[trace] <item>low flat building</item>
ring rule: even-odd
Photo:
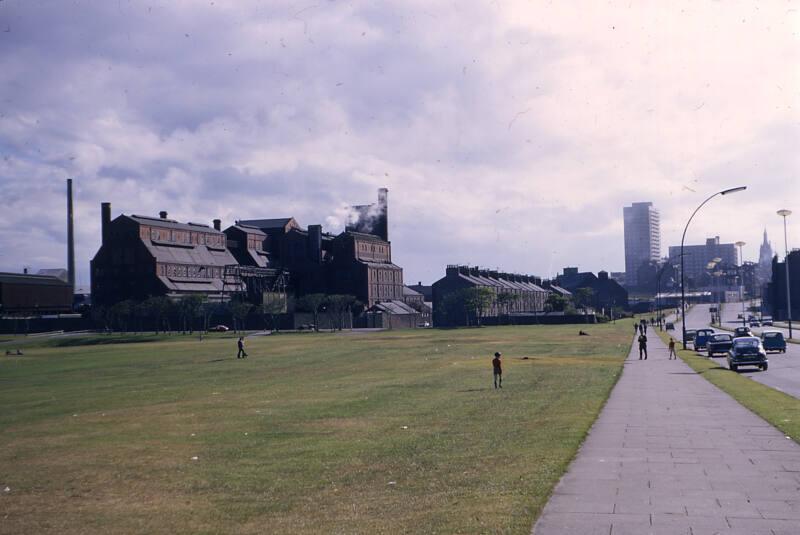
[[[10,273],[0,273],[0,315],[34,315],[68,313],[72,311],[73,297],[73,291],[68,282],[57,276]]]

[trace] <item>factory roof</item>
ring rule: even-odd
[[[137,215],[123,216],[122,217],[128,217],[138,223],[153,226],[200,232],[220,233],[221,232],[207,225],[198,223],[180,223],[175,220],[156,217]]]
[[[257,227],[248,225],[244,225],[239,222],[231,227],[228,227],[250,234],[252,234],[266,237],[266,235],[262,230]]]
[[[417,314],[416,310],[402,301],[394,300],[388,300],[379,302],[370,307],[369,311],[379,311],[385,313],[399,315]]]
[[[38,270],[36,274],[39,275],[55,277],[64,281],[68,283],[68,271],[63,268],[51,268],[47,269],[42,269]]]
[[[406,296],[422,296],[422,294],[418,292],[407,286],[403,286],[403,295]]]
[[[250,220],[239,220],[236,224],[251,227],[255,227],[263,230],[266,229],[285,229],[290,223],[294,223],[294,226],[297,226],[297,223],[292,216],[287,218],[256,219]]]
[[[223,266],[237,263],[235,259],[227,249],[216,249],[210,248],[204,245],[198,245],[187,247],[161,243],[148,240],[142,240],[148,250],[158,262],[185,264],[195,264],[213,266]]]
[[[0,283],[9,284],[22,284],[33,285],[56,286],[68,286],[67,282],[57,277],[46,275],[38,275],[0,272]]]

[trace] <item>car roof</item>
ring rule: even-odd
[[[746,337],[739,337],[734,339],[734,343],[737,343],[745,341],[753,341],[760,342],[760,338],[753,336],[750,336]]]
[[[781,331],[773,330],[769,330],[767,331],[762,331],[762,336],[767,335],[779,335],[783,336],[783,334]]]

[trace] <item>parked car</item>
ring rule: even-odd
[[[770,319],[766,319],[762,321],[762,325],[765,326],[773,326],[773,321]]]
[[[221,325],[217,325],[210,328],[209,329],[210,332],[226,332],[230,330],[227,326],[220,324]]]
[[[761,340],[763,348],[766,352],[773,351],[785,353],[786,351],[786,341],[782,332],[776,331],[765,331],[761,333]]]
[[[733,338],[731,334],[725,333],[715,333],[708,339],[707,346],[708,356],[712,357],[716,354],[724,354],[731,350]]]
[[[749,327],[747,327],[741,326],[743,327],[739,327],[735,328],[733,337],[735,338],[744,337],[751,337],[753,336],[751,331]]]
[[[685,332],[684,344],[685,343],[693,342],[696,336],[697,332],[696,330],[692,329],[691,330],[687,329]]]
[[[749,324],[749,325],[751,328],[756,327],[760,327],[761,325],[759,321],[755,320],[751,320]]]
[[[732,347],[728,354],[727,360],[729,368],[733,371],[737,371],[740,366],[756,366],[765,371],[768,369],[768,361],[766,353],[759,338],[750,336],[752,337],[741,337],[733,339]]]
[[[665,326],[665,329],[668,330],[674,330],[674,324],[671,322],[667,322]]]
[[[695,351],[698,351],[706,349],[707,342],[710,337],[715,334],[714,329],[699,329],[696,331],[696,335],[694,339],[694,347]]]

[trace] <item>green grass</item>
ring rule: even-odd
[[[788,436],[800,444],[800,400],[736,373],[732,372],[714,360],[698,354],[692,350],[682,350],[679,342],[675,344],[679,355],[693,370],[735,399],[744,406],[760,416]],[[670,334],[666,332],[658,332],[662,339],[668,344]]]
[[[151,337],[138,343],[98,344],[98,335],[26,344],[26,356],[0,359],[0,533],[528,533],[617,380],[629,348],[629,323],[612,325],[580,326],[591,335],[579,338],[576,326],[399,331],[376,333],[281,335],[248,339],[249,359],[237,361],[233,337]],[[492,389],[490,358],[495,350],[505,353],[505,389]]]

